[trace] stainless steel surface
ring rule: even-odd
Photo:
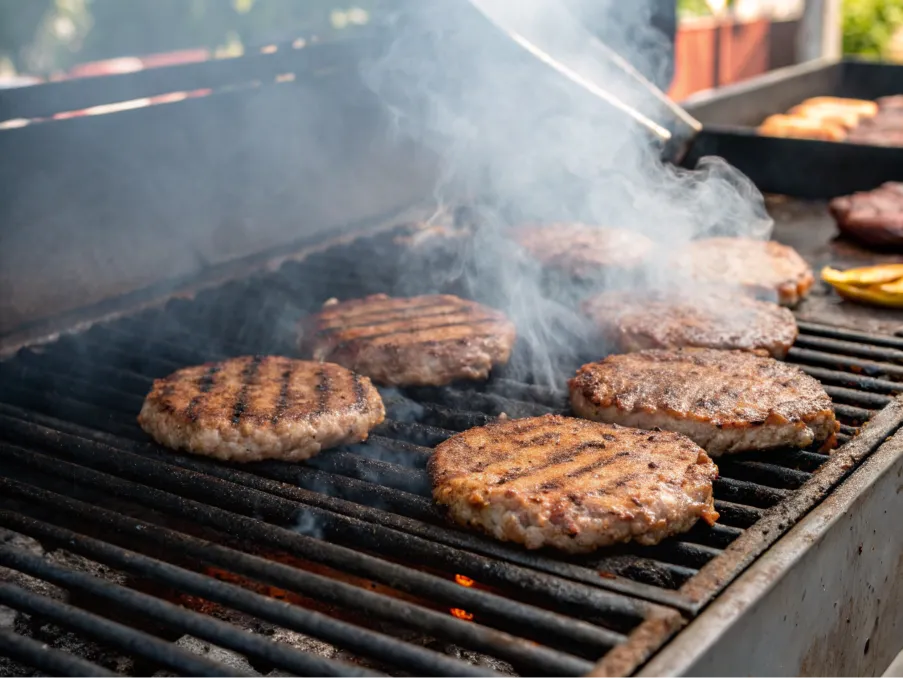
[[[903,544],[898,516],[903,515],[903,432],[898,432],[819,505],[769,550],[638,674],[642,676],[737,675],[881,675],[903,644]]]

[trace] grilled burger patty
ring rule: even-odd
[[[762,241],[744,238],[719,237],[695,241],[678,253],[674,260],[679,269],[700,282],[736,285],[756,296],[788,306],[796,305],[808,292],[814,283],[814,276],[809,266],[793,248],[773,241]]]
[[[385,412],[380,395],[368,379],[337,365],[270,356],[236,357],[222,362],[184,368],[165,378],[155,380],[138,418],[140,426],[162,445],[224,460],[246,462],[268,459],[295,461],[306,459],[325,449],[342,444],[366,440],[369,430],[384,420]]]
[[[502,312],[450,295],[432,295],[407,298],[394,298],[380,294],[352,301],[327,303],[321,312],[306,319],[302,326],[301,348],[315,359],[335,362],[367,376],[382,384],[396,386],[440,386],[459,379],[479,380],[487,378],[493,366],[507,363],[516,337],[515,327]]]
[[[704,448],[711,456],[786,446],[801,448],[818,441],[832,447],[839,425],[835,418],[830,398],[819,383],[795,366],[745,352],[708,349],[648,350],[609,357],[599,362],[583,365],[569,383],[572,409],[578,414],[589,419],[649,429],[659,428],[684,434]]]
[[[835,198],[829,204],[829,208],[836,221],[841,232],[851,237],[871,245],[900,247],[903,243],[903,182],[888,182],[873,190]]]
[[[583,303],[582,310],[598,330],[602,338],[620,352],[631,352],[656,348],[700,347],[751,351],[783,359],[796,339],[798,329],[793,313],[773,303],[706,290],[687,298],[676,299],[673,295],[661,293],[608,292],[592,297]]]
[[[552,223],[540,225],[523,226],[513,231],[513,238],[531,257],[545,266],[579,276],[592,276],[606,270],[631,270],[640,266],[649,256],[654,248],[654,243],[644,235],[624,229],[600,227],[577,223]]]
[[[547,415],[528,419],[502,420],[455,435],[437,446],[429,462],[435,502],[445,507],[456,522],[481,529],[500,540],[518,542],[533,550],[547,545],[572,553],[588,552],[602,546],[633,540],[648,545],[688,529],[701,517],[712,525],[718,517],[713,505],[712,482],[717,476],[717,468],[705,452],[687,438],[670,432],[649,432],[555,415]]]

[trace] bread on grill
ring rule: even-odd
[[[589,419],[647,429],[661,428],[686,435],[713,456],[782,447],[803,448],[818,442],[832,448],[838,428],[830,399],[819,382],[795,366],[746,352],[708,349],[677,349],[673,350],[652,350],[608,357],[601,361],[584,365],[569,383],[572,409],[579,415]]]
[[[689,529],[701,518],[712,525],[718,518],[713,505],[712,482],[717,476],[717,468],[704,451],[685,437],[669,432],[648,432],[555,415],[499,421],[455,435],[437,446],[427,466],[433,480],[433,497],[457,523],[479,529],[503,541],[517,542],[531,549],[549,546],[571,553],[589,552],[599,547],[633,540],[648,545]]]
[[[870,245],[899,247],[903,245],[903,182],[888,182],[874,190],[836,198],[829,203],[829,208],[841,232],[850,237]]]
[[[648,349],[692,347],[745,350],[784,359],[797,337],[798,327],[791,311],[775,304],[711,288],[690,288],[679,295],[662,292],[604,292],[583,302],[582,311],[597,330],[607,349],[625,353]]]
[[[515,326],[502,312],[450,295],[430,295],[407,298],[395,298],[380,294],[352,301],[327,303],[320,312],[306,319],[301,326],[301,349],[316,360],[326,360],[343,365],[382,384],[394,386],[440,386],[459,379],[478,380],[487,378],[493,366],[505,364],[509,359],[516,336]]]
[[[846,136],[846,131],[842,125],[834,121],[796,115],[777,114],[768,117],[759,126],[757,130],[760,135],[777,137],[806,139],[828,141],[842,141]]]
[[[720,284],[739,287],[755,297],[793,307],[809,292],[815,279],[811,269],[794,248],[772,241],[763,241],[746,238],[718,237],[694,241],[675,254],[673,262],[681,273],[701,283]]]
[[[799,105],[805,108],[813,108],[824,107],[842,109],[855,112],[862,117],[870,117],[875,115],[879,108],[879,104],[874,101],[860,99],[826,96],[819,96],[806,99]]]
[[[538,225],[525,225],[513,230],[512,237],[529,256],[546,267],[580,277],[593,277],[605,271],[628,271],[636,269],[646,261],[654,248],[654,243],[644,235],[630,230],[589,225],[580,223],[550,223]]]
[[[384,420],[385,412],[381,397],[368,379],[335,364],[295,360],[272,356],[247,356],[181,369],[165,378],[155,380],[138,417],[140,426],[159,443],[171,448],[229,461],[246,462],[268,459],[295,461],[306,459],[326,448],[366,440],[370,430]]]

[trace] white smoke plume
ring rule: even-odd
[[[647,129],[532,56],[504,34],[466,0],[411,3],[390,22],[394,40],[383,56],[364,65],[364,81],[386,103],[401,133],[435,149],[444,162],[442,178],[434,193],[440,209],[448,205],[469,204],[476,229],[473,239],[453,241],[442,265],[415,272],[419,279],[428,274],[435,289],[455,288],[506,311],[518,326],[519,339],[529,358],[525,368],[540,383],[559,383],[562,366],[576,358],[580,320],[574,303],[584,291],[565,280],[550,280],[521,257],[505,235],[519,224],[546,221],[580,221],[588,224],[627,228],[651,237],[666,253],[700,236],[723,235],[768,238],[771,228],[760,192],[743,175],[720,159],[708,158],[693,172],[663,163]],[[624,101],[660,121],[663,110],[640,84],[604,58],[608,47],[584,38],[574,17],[596,15],[599,0],[574,0],[566,4],[576,13],[568,14],[557,0],[493,0],[492,5],[520,28],[519,32],[538,44],[555,46],[560,56]],[[633,40],[619,42],[620,57],[654,72],[663,56],[643,2],[619,2],[612,17]],[[655,284],[662,266],[653,260],[642,279]]]

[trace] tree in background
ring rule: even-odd
[[[846,54],[882,59],[888,59],[891,55],[890,48],[895,35],[903,29],[903,0],[843,0],[843,49]]]

